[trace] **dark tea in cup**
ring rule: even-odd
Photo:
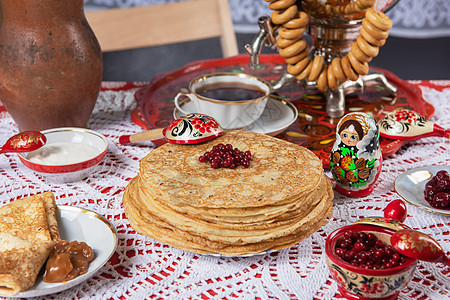
[[[174,101],[176,107],[179,112],[186,114],[195,112],[205,114],[213,117],[225,129],[230,129],[243,128],[249,125],[258,119],[262,114],[265,108],[271,89],[270,84],[264,80],[248,74],[240,73],[215,73],[200,76],[190,81],[189,86],[189,91],[179,93],[175,96]],[[187,98],[194,103],[195,111],[186,111],[181,107]]]
[[[257,99],[264,96],[266,92],[256,85],[252,85],[239,82],[218,82],[216,83],[206,84],[196,89],[195,92],[199,95],[207,98],[220,100],[227,101],[244,101],[253,99]]]

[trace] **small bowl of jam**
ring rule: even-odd
[[[341,295],[348,299],[396,299],[401,290],[406,287],[413,276],[417,264],[417,260],[405,256],[399,253],[391,246],[390,237],[397,231],[390,228],[367,224],[352,224],[338,229],[331,233],[327,238],[325,248],[329,270],[334,280],[337,282],[339,291]]]
[[[108,141],[102,134],[85,128],[67,127],[62,128],[56,128],[40,131],[46,136],[47,140],[46,144],[42,147],[36,150],[30,152],[18,154],[19,158],[25,166],[45,177],[47,181],[61,183],[78,181],[86,178],[103,159],[106,154],[108,147]]]

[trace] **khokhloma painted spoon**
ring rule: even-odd
[[[393,247],[395,249],[400,253],[411,258],[418,259],[424,261],[433,262],[437,262],[442,263],[446,265],[450,265],[450,257],[446,255],[446,254],[440,244],[430,236],[424,233],[417,231],[409,229],[403,229],[396,232],[391,236],[390,240]]]
[[[378,123],[380,132],[380,136],[390,139],[403,140],[414,140],[426,137],[434,136],[450,138],[450,129],[445,129],[422,116],[415,111],[403,109],[398,109],[389,113],[382,119]]]
[[[24,131],[15,135],[8,139],[4,145],[0,149],[0,153],[16,152],[28,152],[36,150],[45,145],[47,139],[44,134],[38,131]]]
[[[150,130],[130,135],[123,135],[119,137],[119,142],[124,145],[127,144],[137,142],[153,140],[164,138],[170,143],[177,144],[195,144],[205,142],[215,138],[223,134],[223,129],[214,118],[203,114],[195,113],[190,113],[178,118],[167,127]]]

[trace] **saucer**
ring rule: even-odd
[[[243,130],[266,134],[272,136],[278,135],[291,125],[297,118],[298,114],[298,110],[292,103],[287,100],[277,96],[271,95],[268,100],[264,111],[260,118],[248,126],[239,129]],[[182,108],[187,112],[192,113],[197,111],[193,102],[188,99],[185,102],[181,103]],[[180,118],[183,114],[175,107],[173,114],[174,119]]]
[[[395,179],[394,186],[396,192],[405,200],[411,204],[428,211],[439,214],[446,215],[450,215],[450,210],[432,207],[424,198],[425,185],[438,171],[443,170],[450,172],[450,166],[436,165],[428,166],[411,169],[401,174]]]
[[[78,207],[63,205],[58,205],[56,211],[56,216],[61,237],[62,240],[84,242],[90,246],[95,254],[95,259],[90,263],[88,272],[73,279],[66,282],[54,283],[47,283],[43,281],[42,275],[39,275],[34,286],[27,290],[16,294],[10,297],[17,298],[22,298],[43,296],[63,291],[75,286],[85,281],[91,277],[101,268],[105,265],[115,251],[117,244],[117,233],[113,225],[104,217],[93,211]]]

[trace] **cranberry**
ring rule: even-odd
[[[346,250],[348,251],[344,252],[344,259],[347,261],[349,261],[353,260],[354,256],[354,252],[351,250]]]
[[[385,246],[384,251],[386,256],[388,257],[392,257],[394,253],[395,250],[390,246]]]
[[[368,233],[367,235],[367,239],[370,241],[375,241],[377,239],[375,235],[372,233]]]
[[[248,151],[243,152],[237,148],[232,148],[234,147],[230,144],[223,145],[225,144],[220,143],[212,147],[211,151],[207,151],[202,155],[198,158],[199,162],[208,162],[213,169],[222,168],[220,167],[234,169],[240,165],[245,168],[250,168],[250,162],[252,159],[251,152],[247,150]]]
[[[341,257],[344,255],[344,250],[341,248],[336,248],[336,251],[335,251],[338,256]]]
[[[437,208],[446,209],[450,209],[450,174],[444,170],[439,170],[433,178],[425,184],[424,195],[425,200],[432,206]]]
[[[355,266],[367,269],[386,269],[398,266],[402,264],[406,261],[406,257],[394,250],[392,246],[385,244],[372,233],[368,233],[351,231],[346,231],[343,236],[342,239],[337,242],[335,250],[336,255],[343,260]]]
[[[377,247],[383,247],[384,245],[384,243],[380,240],[377,239],[375,244],[376,244]]]
[[[442,180],[447,178],[448,179],[450,178],[450,174],[446,171],[445,170],[441,170],[437,172],[436,175],[435,175],[438,180]]]
[[[352,237],[353,232],[351,231],[347,231],[344,233],[344,237],[347,237],[345,238],[351,239]]]
[[[364,250],[365,247],[364,246],[363,242],[356,242],[353,246],[353,250],[357,252],[359,252],[363,250]]]
[[[374,254],[376,258],[377,258],[381,259],[384,255],[385,254],[383,249],[379,249],[377,250],[376,250]]]
[[[449,206],[450,200],[450,193],[442,192],[438,192],[437,194],[433,196],[433,202],[435,206],[435,207],[442,208],[446,208]]]

